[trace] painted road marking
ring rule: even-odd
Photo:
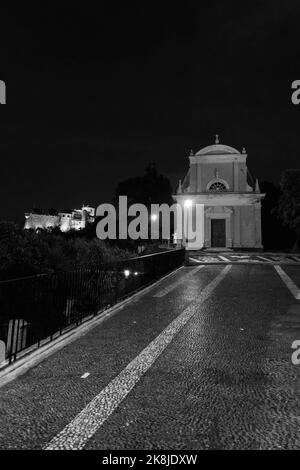
[[[153,294],[153,297],[158,298],[160,298],[166,295],[174,289],[179,285],[185,280],[197,272],[201,269],[204,268],[204,265],[202,265],[195,268],[186,274],[182,276],[181,277],[181,278],[175,281],[168,286],[158,291],[157,293]]]
[[[270,257],[272,260],[273,261],[279,263],[287,260],[286,259],[284,256],[272,256],[274,255],[270,256]]]
[[[220,258],[224,261],[229,262],[231,261],[227,258],[223,256],[219,255],[219,259]]]
[[[288,288],[297,300],[300,300],[300,291],[296,285],[293,281],[283,270],[279,265],[274,265],[274,267],[284,283],[285,283]]]
[[[142,377],[159,357],[174,338],[185,325],[199,310],[199,305],[204,302],[223,279],[231,268],[229,264],[205,287],[197,299],[193,302],[172,322],[114,379],[63,429],[60,433],[56,435],[44,449],[47,450],[78,450],[83,449],[87,442],[95,433],[98,429],[109,417],[137,384]]]
[[[86,378],[91,374],[87,372],[85,373],[80,377],[84,379]]]
[[[199,259],[199,262],[204,263],[208,263],[206,264],[213,263],[218,263],[220,262],[219,258],[210,257],[206,256],[201,256],[201,262]]]
[[[262,257],[264,256],[257,255],[257,258],[259,258],[270,263],[271,261],[272,263],[272,260],[268,258]]]
[[[198,259],[191,257],[189,257],[189,259],[195,262],[200,263],[202,262]]]
[[[300,262],[300,258],[296,256],[289,255],[282,255],[278,256],[265,254],[266,256],[256,254],[250,255],[237,255],[231,254],[226,257],[222,255],[218,255],[218,258],[214,258],[207,256],[202,256],[198,258],[190,256],[189,258],[190,260],[199,264],[221,263],[226,262],[231,264],[234,263],[261,263],[262,261],[269,264],[279,263],[286,264],[292,264]]]

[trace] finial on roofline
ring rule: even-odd
[[[242,149],[242,154],[246,154],[246,150],[244,146]]]
[[[192,148],[190,151],[190,156],[194,156],[194,151]]]
[[[256,193],[260,193],[260,189],[258,181],[258,179],[256,179],[255,190]]]
[[[215,144],[219,144],[219,136],[217,133],[215,136]]]

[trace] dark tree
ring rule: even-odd
[[[280,188],[272,183],[270,182],[262,182],[260,185],[261,192],[266,194],[266,195],[262,202],[262,242],[265,250],[269,250],[290,249],[293,243],[293,235],[289,228],[283,225],[283,222],[278,218],[277,213],[278,203],[280,195]]]
[[[158,173],[155,164],[151,163],[146,167],[145,175],[127,179],[119,183],[116,189],[114,197],[115,203],[118,203],[118,197],[125,194],[128,198],[128,205],[136,203],[141,203],[145,205],[149,208],[151,204],[160,204],[164,203],[171,204],[175,201],[172,200],[172,188],[168,178]]]
[[[111,247],[109,243],[99,240],[94,236],[89,238],[78,232],[74,232],[74,236],[68,233],[62,233],[57,227],[50,233],[46,230],[42,230],[38,233],[34,230],[25,230],[20,226],[12,222],[0,221],[0,281],[44,273],[51,273],[61,271],[70,271],[78,269],[98,269],[101,265],[117,261],[133,255],[127,251],[121,250],[117,247]]]
[[[285,226],[289,227],[294,233],[296,237],[293,249],[298,251],[300,248],[300,169],[290,169],[284,171],[281,176],[280,187],[281,192],[278,204],[277,212],[278,216]]]
[[[159,174],[154,163],[150,163],[147,167],[143,176],[139,176],[125,180],[119,183],[114,194],[114,203],[118,208],[119,196],[127,196],[128,207],[133,204],[137,203],[144,204],[147,208],[150,215],[151,204],[166,204],[171,205],[175,202],[172,197],[172,188],[169,179],[163,175]],[[174,222],[171,217],[170,225],[172,234],[173,231]],[[162,228],[160,222],[160,237],[161,239]],[[148,232],[150,235],[150,217],[149,222]],[[118,210],[117,212],[117,218],[118,216]]]

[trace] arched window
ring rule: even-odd
[[[219,181],[215,181],[217,182],[213,182],[209,187],[209,191],[213,191],[217,192],[226,191],[227,189],[224,183],[223,183]]]

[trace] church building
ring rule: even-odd
[[[177,203],[181,205],[185,216],[177,222],[186,226],[180,231],[178,225],[174,237],[180,238],[179,233],[184,233],[183,241],[188,249],[234,249],[238,250],[249,249],[262,249],[261,226],[261,201],[265,195],[261,194],[257,180],[251,184],[249,172],[247,166],[247,154],[244,147],[241,152],[232,147],[220,144],[218,134],[214,144],[203,148],[196,153],[191,151],[189,157],[189,169],[182,183],[180,180],[176,193],[173,197]],[[196,241],[192,241],[188,229],[197,234]],[[198,212],[196,217],[196,205]],[[187,219],[190,213],[190,221]]]

